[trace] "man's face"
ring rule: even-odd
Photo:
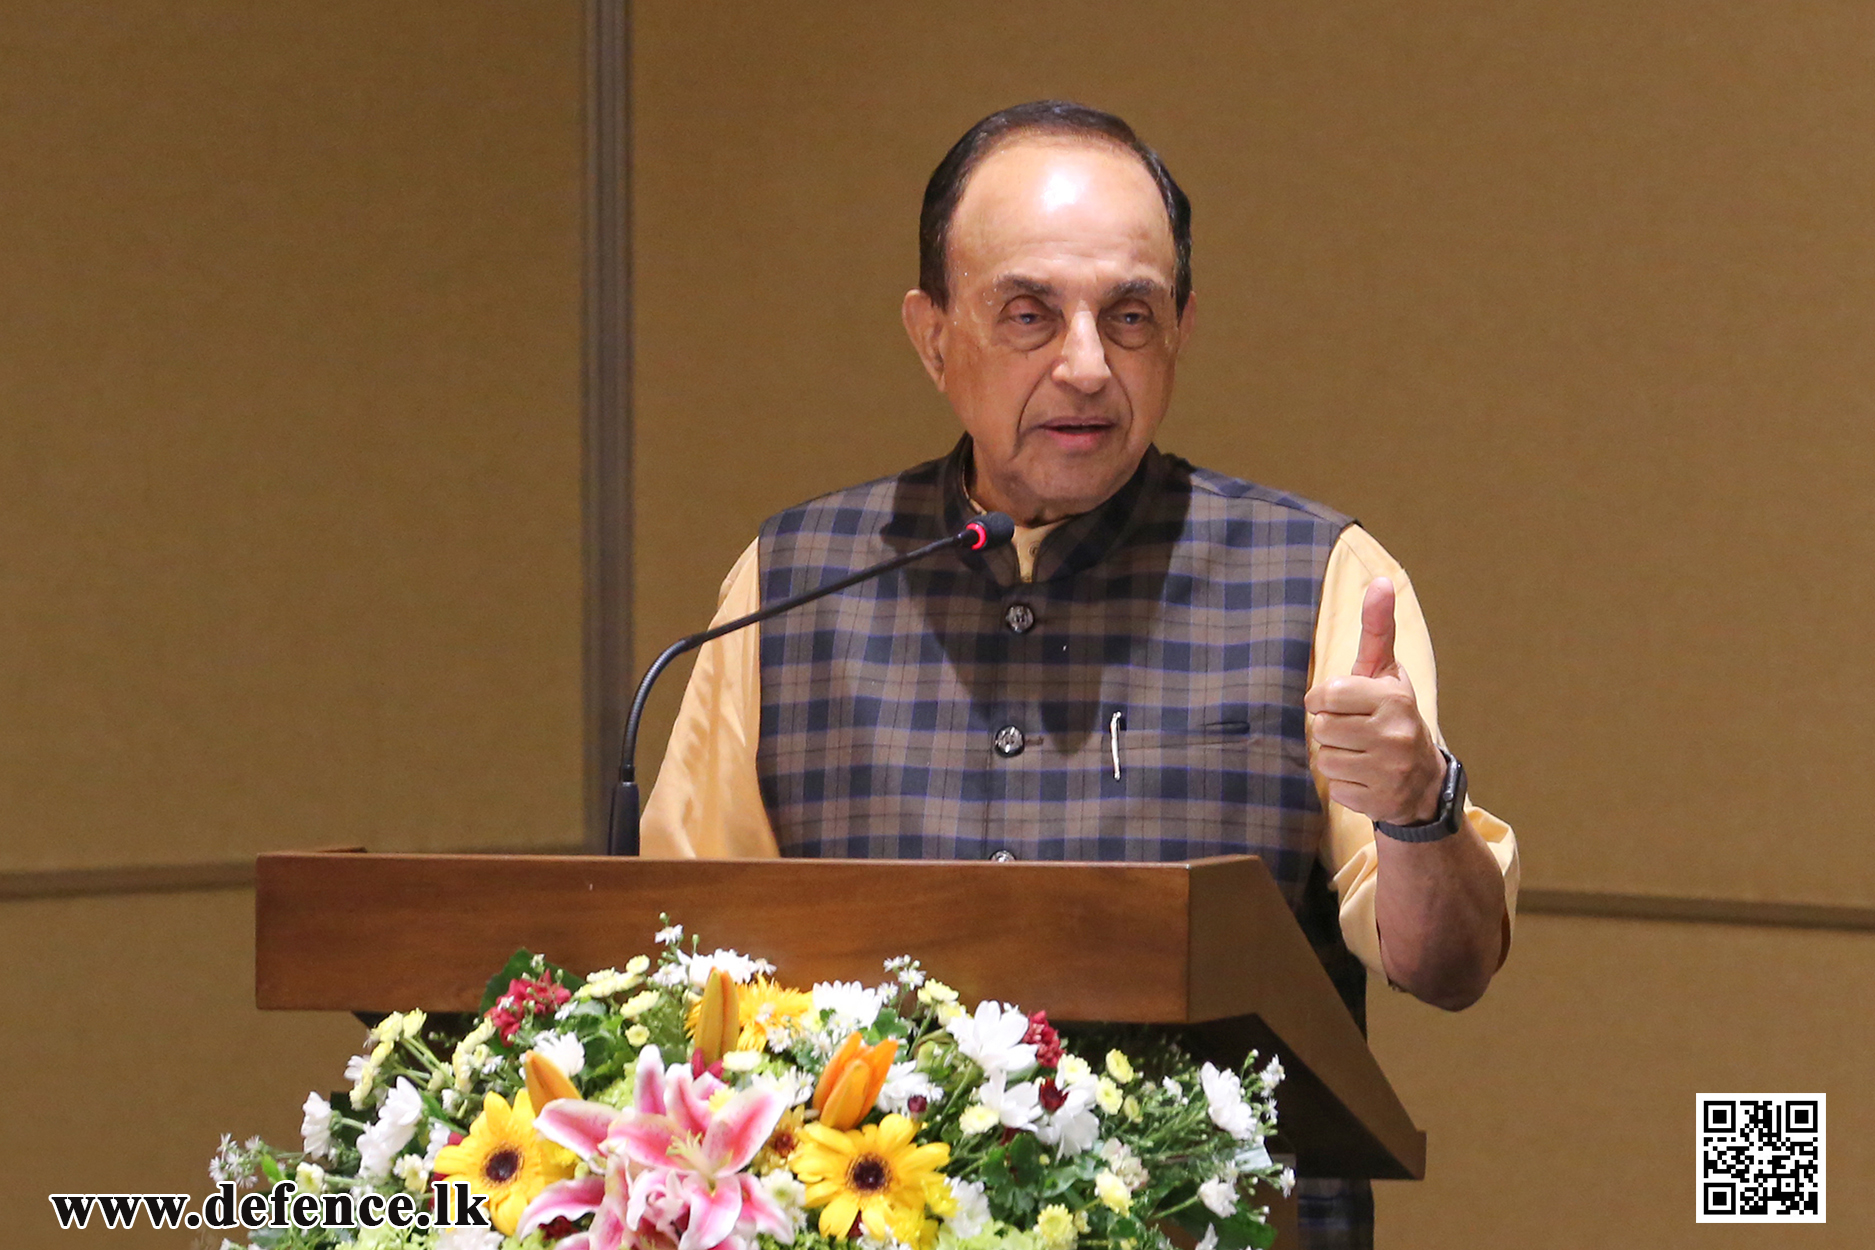
[[[1177,355],[1192,327],[1192,303],[1179,316],[1173,302],[1175,251],[1164,203],[1144,165],[1128,151],[1099,141],[1037,136],[1014,140],[986,157],[971,175],[952,221],[948,262],[950,307],[940,311],[921,290],[907,293],[903,310],[906,327],[927,369],[974,441],[974,498],[988,509],[1007,511],[1020,523],[1036,524],[1091,510],[1131,477],[1165,414],[1172,390]]]

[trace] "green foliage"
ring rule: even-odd
[[[1275,1244],[1276,1236],[1274,1228],[1256,1213],[1257,1209],[1241,1205],[1232,1216],[1220,1218],[1201,1208],[1181,1216],[1178,1222],[1193,1236],[1201,1238],[1209,1227],[1216,1229],[1218,1250],[1244,1250],[1247,1246],[1258,1250],[1267,1250]]]

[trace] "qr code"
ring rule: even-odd
[[[1825,1094],[1706,1094],[1698,1094],[1698,1180],[1697,1223],[1825,1223]]]

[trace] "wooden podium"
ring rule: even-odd
[[[1260,860],[1244,855],[1170,864],[771,859],[661,860],[589,856],[429,855],[317,852],[262,854],[257,873],[256,998],[262,1009],[476,1011],[488,976],[521,946],[582,974],[649,952],[663,912],[711,948],[728,947],[770,959],[785,983],[883,979],[882,960],[909,953],[968,1001],[991,998],[1048,1010],[1051,1020],[1129,1022],[1190,1026],[1197,1049],[1234,1066],[1248,1047],[1281,1057],[1287,1075],[1277,1091],[1279,1139],[1304,1176],[1409,1179],[1423,1178],[1425,1139],[1396,1097]],[[1283,1246],[1293,1205],[1272,1201]]]

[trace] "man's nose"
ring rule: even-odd
[[[1083,309],[1074,313],[1069,319],[1060,359],[1054,371],[1055,380],[1091,395],[1103,388],[1112,377],[1105,356],[1105,345],[1100,336],[1096,318],[1092,310]]]

